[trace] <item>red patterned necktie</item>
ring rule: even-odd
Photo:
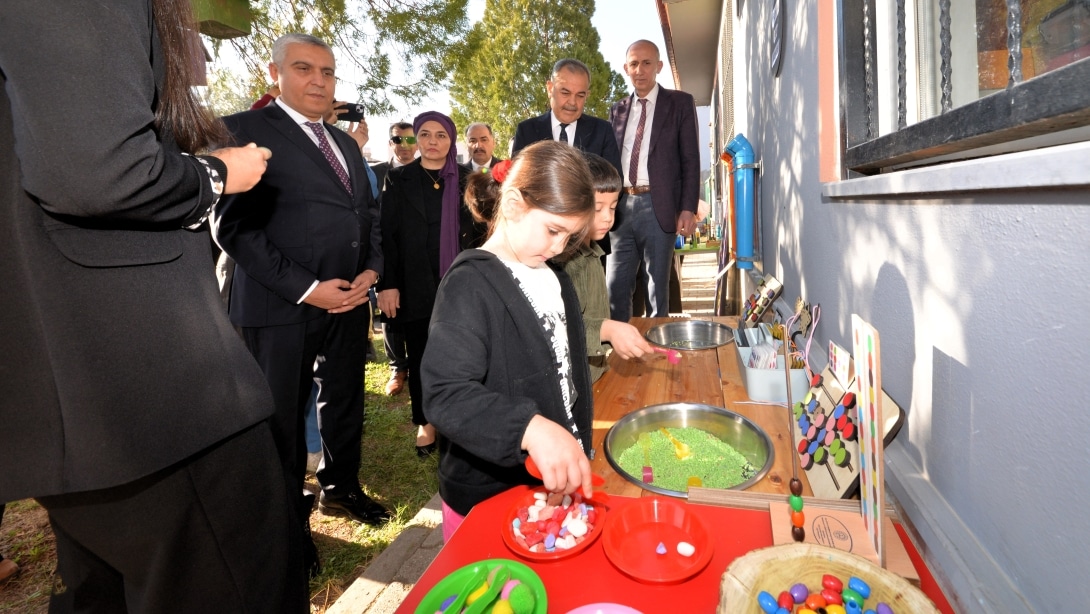
[[[335,172],[350,195],[353,193],[349,176],[347,172],[335,155],[327,138],[322,124],[317,122],[304,122],[307,127],[314,133],[317,138],[319,148]]]
[[[638,173],[640,152],[645,129],[647,98],[636,99],[641,103],[641,112],[636,131],[631,153],[629,173],[630,186],[637,186],[637,179]]]

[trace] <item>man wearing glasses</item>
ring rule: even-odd
[[[394,326],[390,326],[382,316],[380,320],[383,334],[385,350],[390,364],[391,374],[384,390],[387,396],[396,396],[405,390],[408,372],[408,362],[404,334]],[[390,146],[394,155],[390,161],[377,164],[372,167],[379,185],[385,188],[385,180],[389,170],[407,164],[413,160],[417,152],[416,141],[412,123],[398,122],[390,125]]]

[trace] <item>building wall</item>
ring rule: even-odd
[[[723,18],[733,18],[737,129],[751,141],[762,165],[758,190],[764,270],[784,281],[789,303],[799,294],[822,309],[810,358],[815,367],[825,365],[829,339],[850,350],[851,314],[856,313],[875,326],[881,335],[882,379],[886,392],[908,413],[905,426],[887,452],[887,486],[919,533],[921,548],[960,612],[1062,612],[1081,602],[1090,556],[1080,527],[1090,507],[1090,413],[1081,406],[1090,395],[1090,250],[1085,232],[1090,228],[1090,192],[1083,186],[919,195],[831,197],[819,178],[821,148],[836,144],[836,130],[819,111],[818,11],[833,10],[833,2],[806,0],[789,1],[782,76],[771,77],[767,38],[770,3],[746,0],[739,13],[730,1]],[[1025,160],[1026,183],[1043,183],[1056,164],[1090,178],[1090,147],[1074,147],[1072,156],[1035,166],[1021,153],[1005,157],[1009,161]],[[957,165],[926,170],[936,179],[957,180]]]

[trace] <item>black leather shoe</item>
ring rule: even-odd
[[[370,525],[381,525],[390,519],[392,515],[388,510],[361,491],[353,492],[345,495],[329,496],[323,491],[320,496],[318,508],[320,512],[326,515],[347,517],[353,520]]]
[[[416,446],[416,453],[419,458],[426,458],[437,452],[437,443],[433,442],[422,446]]]

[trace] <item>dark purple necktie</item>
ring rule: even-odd
[[[639,159],[645,128],[647,99],[642,98],[637,100],[641,103],[641,111],[631,152],[629,175],[630,185],[634,187],[638,185],[637,180],[639,164]]]
[[[327,138],[322,124],[317,122],[305,122],[305,125],[314,133],[317,138],[319,148],[335,172],[350,195],[353,193],[349,176],[346,170],[337,158]]]

